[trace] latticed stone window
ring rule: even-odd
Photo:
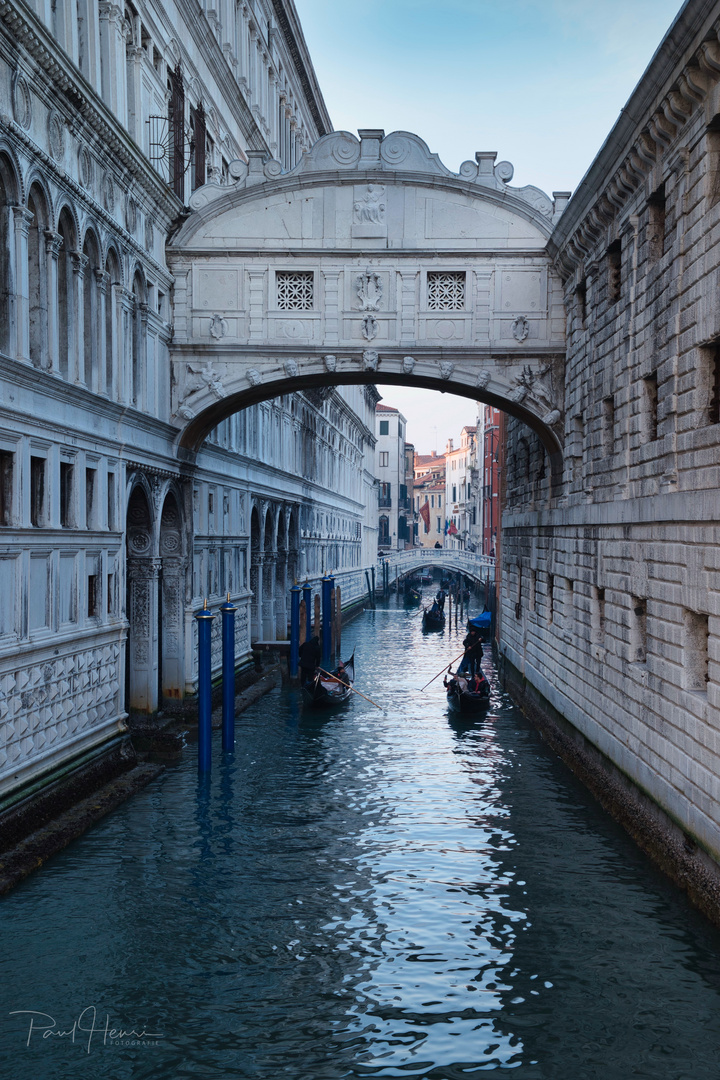
[[[277,306],[279,310],[309,310],[313,309],[314,291],[313,271],[276,271],[277,297]]]
[[[465,272],[438,272],[432,271],[427,273],[428,299],[428,310],[463,310],[465,306],[465,285],[466,277]]]

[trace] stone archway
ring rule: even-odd
[[[561,476],[562,456],[565,320],[562,283],[550,264],[545,245],[568,199],[566,192],[551,199],[535,187],[511,188],[512,166],[484,152],[452,174],[415,134],[367,130],[358,139],[344,131],[321,138],[290,173],[251,150],[248,165],[236,162],[234,187],[204,186],[192,196],[193,212],[168,247],[168,260],[176,280],[172,421],[177,426],[179,455],[192,458],[209,431],[231,413],[262,400],[314,387],[368,383],[425,387],[481,400],[525,421],[539,436],[549,456],[554,481]]]

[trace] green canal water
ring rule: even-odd
[[[423,636],[419,616],[391,603],[345,628],[343,655],[356,646],[356,685],[382,705],[379,710],[356,696],[345,712],[312,715],[294,691],[276,690],[238,718],[236,754],[223,762],[217,733],[211,782],[199,786],[192,746],[181,762],[0,900],[0,1077],[16,1080],[237,1078],[331,1080],[347,1077],[421,1077],[450,1080],[509,1070],[523,1080],[715,1080],[720,1074],[720,936],[651,865],[547,748],[494,682],[488,716],[460,727],[448,712],[440,679],[423,694],[417,689],[459,651],[460,630]]]

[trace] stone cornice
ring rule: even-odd
[[[83,117],[88,125],[89,141],[101,140],[106,157],[113,157],[132,175],[140,178],[138,182],[164,210],[169,222],[177,216],[181,204],[149,163],[141,151],[65,53],[60,49],[45,27],[23,0],[0,0],[0,22],[7,26],[14,49],[18,43],[46,74],[57,91],[65,95],[75,115]]]
[[[663,160],[668,148],[675,147],[690,119],[720,78],[720,24],[716,0],[688,0],[671,27],[555,228],[548,244],[548,253],[565,279],[570,276],[607,232],[630,198]]]
[[[333,127],[311,61],[294,4],[291,0],[272,0],[273,9],[299,79],[307,105],[317,128],[317,138],[332,131]]]

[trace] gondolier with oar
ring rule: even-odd
[[[476,627],[471,626],[469,632],[463,641],[465,650],[465,654],[461,668],[464,671],[469,671],[470,675],[474,675],[481,670],[481,662],[483,654],[482,642],[479,631]]]

